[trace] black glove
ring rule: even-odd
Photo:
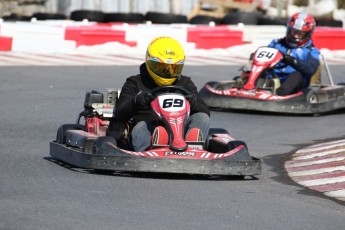
[[[197,104],[198,98],[197,100],[197,95],[193,94],[190,94],[186,96],[186,98],[190,104],[191,109],[193,109]]]
[[[154,98],[154,96],[149,92],[144,91],[140,91],[135,97],[134,99],[135,105],[136,105],[138,109],[149,109],[150,103]]]
[[[287,54],[283,54],[283,62],[289,65],[295,65],[297,62],[297,60],[293,57]]]

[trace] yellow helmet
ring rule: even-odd
[[[153,79],[156,84],[160,86],[173,84],[180,76],[184,65],[185,56],[183,48],[180,43],[176,40],[170,37],[157,37],[150,43],[147,49],[146,56],[146,67],[149,74]]]

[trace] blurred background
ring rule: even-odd
[[[253,24],[285,24],[287,18],[296,12],[304,10],[312,14],[316,19],[327,26],[334,25],[340,26],[344,24],[345,16],[345,0],[0,0],[0,17],[4,20],[30,21],[34,16],[40,20],[49,19],[64,19],[81,20],[80,17],[100,22],[107,21],[104,14],[122,14],[122,19],[117,21],[125,21],[124,16],[130,21],[129,16],[134,14],[143,16],[143,21],[148,20],[146,14],[149,12],[163,13],[171,16],[174,15],[185,16],[189,22],[195,17],[199,17],[198,23],[208,23],[211,19],[217,24],[223,23],[228,24],[235,23],[242,20],[247,20],[246,23]],[[163,24],[167,16],[155,14],[155,18],[165,17]],[[98,17],[89,15],[98,13]],[[224,22],[224,19],[227,15],[228,17]],[[75,16],[77,10],[78,17]]]

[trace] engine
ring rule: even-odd
[[[107,97],[104,101],[104,95],[96,90],[92,90],[91,92],[87,92],[85,99],[84,108],[85,110],[80,114],[79,119],[83,116],[85,121],[86,132],[92,133],[98,136],[105,136],[111,120],[114,116],[114,109],[118,98],[120,93],[120,89],[108,89]]]

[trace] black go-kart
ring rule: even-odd
[[[95,91],[88,92],[85,97],[84,110],[79,114],[76,124],[65,124],[60,127],[57,132],[56,140],[50,142],[50,155],[56,159],[78,168],[87,169],[93,169],[97,171],[108,171],[142,173],[167,173],[180,174],[232,176],[251,176],[260,175],[262,170],[261,160],[251,156],[245,143],[232,137],[225,129],[217,128],[211,128],[205,140],[199,138],[189,139],[184,136],[183,124],[189,116],[190,106],[186,98],[189,93],[183,87],[169,86],[164,86],[151,91],[155,98],[150,105],[157,115],[157,118],[161,124],[159,133],[153,133],[151,146],[146,150],[138,153],[132,150],[128,136],[130,129],[126,128],[121,128],[109,130],[109,126],[114,118],[114,112],[120,90],[114,89],[109,90],[106,99],[102,93]],[[82,125],[81,120],[85,121]]]

